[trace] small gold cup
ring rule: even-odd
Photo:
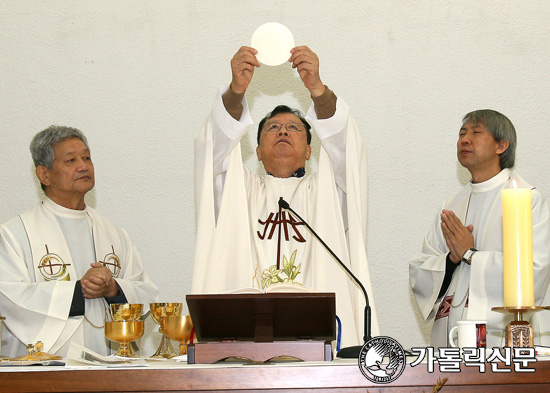
[[[163,331],[170,339],[175,340],[180,342],[179,347],[180,351],[179,355],[187,354],[187,344],[190,340],[193,327],[190,315],[182,315],[178,316],[161,316],[160,321],[161,327]]]
[[[113,321],[121,321],[140,320],[142,316],[143,308],[143,304],[118,303],[116,304],[111,304],[110,306],[112,318]]]
[[[160,325],[160,317],[167,316],[177,316],[181,315],[183,304],[181,303],[150,303],[151,316],[154,322]],[[154,355],[151,356],[154,358],[171,358],[177,355],[176,354],[172,346],[170,341],[163,331],[161,327],[159,326],[158,332],[162,334],[162,338],[158,348]]]
[[[144,333],[144,320],[117,320],[113,321],[105,321],[105,334],[108,339],[120,343],[119,351],[115,355],[125,357],[135,357],[136,355],[130,344],[134,341],[142,337]]]

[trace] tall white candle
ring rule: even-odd
[[[503,235],[504,307],[523,307],[534,306],[534,279],[533,256],[532,211],[531,189],[510,188],[501,191],[503,215]]]

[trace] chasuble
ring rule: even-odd
[[[25,344],[35,344],[38,340],[43,342],[45,352],[64,356],[72,340],[101,354],[109,354],[108,342],[104,334],[104,322],[108,305],[104,298],[84,299],[85,315],[69,316],[76,283],[90,267],[90,263],[101,261],[109,268],[129,303],[143,303],[156,302],[158,291],[145,272],[139,255],[127,233],[88,206],[83,210],[66,209],[47,198],[35,207],[23,213],[0,227],[0,308],[2,315],[6,317],[3,333],[3,354],[13,357],[26,353]]]
[[[279,199],[283,198],[324,240],[362,282],[368,291],[372,313],[372,335],[378,335],[378,323],[370,279],[366,251],[366,149],[348,107],[341,98],[337,98],[335,115],[328,119],[317,119],[313,106],[308,111],[307,118],[321,141],[318,172],[301,177],[279,178],[268,175],[255,175],[243,164],[240,141],[252,124],[246,100],[243,100],[243,114],[238,122],[225,111],[221,96],[224,87],[218,93],[212,112],[195,138],[195,194],[197,233],[192,293],[218,293],[248,287],[263,290],[276,283],[292,283],[321,291],[336,293],[336,312],[342,323],[342,346],[362,344],[364,299],[360,289],[317,240],[309,232],[300,220],[278,206]]]

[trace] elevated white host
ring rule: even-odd
[[[290,58],[290,51],[294,46],[294,39],[290,30],[285,26],[276,22],[270,22],[259,26],[253,34],[251,41],[251,47],[255,48],[258,52],[256,56],[259,61],[264,64],[270,66],[276,66],[282,64]]]

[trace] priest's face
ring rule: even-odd
[[[52,169],[41,167],[43,172],[39,177],[42,182],[46,187],[46,195],[59,204],[66,206],[61,201],[68,199],[75,199],[83,198],[85,194],[93,188],[95,183],[94,168],[91,158],[90,152],[79,138],[68,138],[54,145],[54,159]]]
[[[291,113],[281,113],[267,120],[261,132],[260,139],[260,143],[256,150],[258,158],[263,163],[265,170],[278,177],[288,177],[295,171],[301,167],[304,167],[311,154],[311,147],[307,142],[307,132],[303,124],[299,118]],[[282,125],[278,131],[273,131],[278,125]]]
[[[474,175],[474,173],[485,173],[489,176],[486,180],[501,171],[500,162],[500,154],[504,152],[508,146],[508,141],[503,141],[497,142],[484,124],[465,123],[460,130],[457,145],[457,156],[460,164],[466,168]]]

